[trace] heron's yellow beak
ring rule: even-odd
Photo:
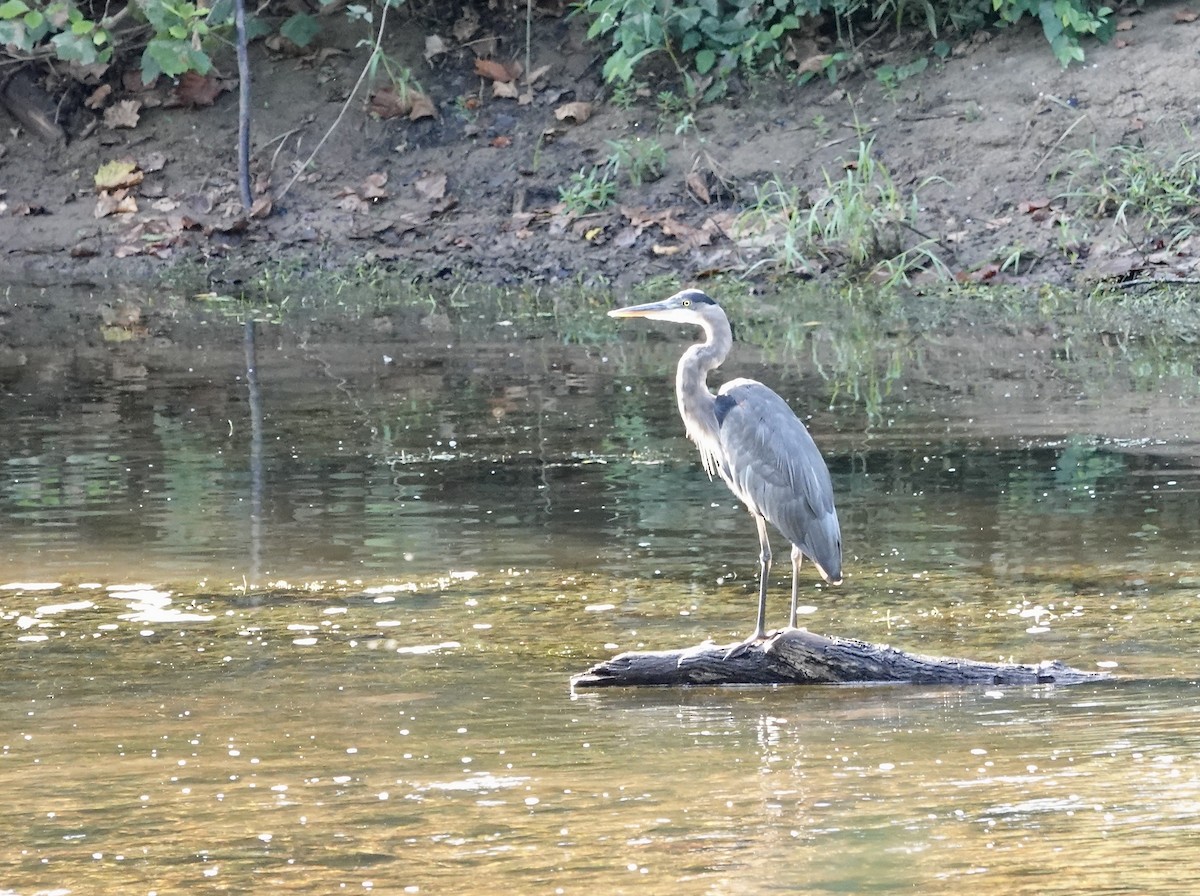
[[[608,311],[608,317],[619,318],[651,317],[673,309],[666,301],[655,302],[615,309]]]

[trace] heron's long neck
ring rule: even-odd
[[[732,345],[732,334],[727,321],[721,320],[714,324],[707,321],[703,324],[706,340],[691,346],[683,353],[678,364],[676,383],[678,406],[686,427],[687,434],[699,447],[705,469],[711,475],[715,472],[719,454],[719,426],[715,411],[715,400],[707,385],[707,375],[724,361]]]

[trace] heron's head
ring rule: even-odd
[[[608,316],[618,318],[644,318],[706,327],[717,320],[725,320],[725,314],[715,301],[699,289],[685,289],[661,301],[610,310]]]

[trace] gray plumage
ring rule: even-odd
[[[679,409],[689,437],[698,445],[704,467],[710,476],[719,475],[749,510],[756,522],[760,543],[760,597],[756,629],[746,644],[765,638],[766,592],[771,560],[767,521],[791,542],[793,575],[790,626],[796,626],[799,571],[804,556],[810,557],[825,580],[836,585],[841,581],[841,536],[828,469],[809,432],[783,399],[762,383],[744,378],[726,382],[714,397],[707,385],[707,375],[724,361],[732,345],[732,333],[725,312],[703,292],[689,288],[662,301],[609,311],[609,316],[650,318],[700,326],[706,338],[685,350],[677,367],[676,390]]]

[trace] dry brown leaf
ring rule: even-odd
[[[1200,17],[1200,13],[1193,9],[1184,7],[1176,10],[1173,17],[1174,24],[1186,24],[1194,22]]]
[[[548,63],[539,67],[530,72],[526,79],[526,83],[532,85],[542,78],[547,74],[551,67]]]
[[[144,177],[143,173],[132,159],[120,159],[107,162],[99,168],[94,176],[94,183],[97,190],[101,192],[110,192],[120,189],[127,189],[141,183]]]
[[[139,122],[141,105],[140,101],[127,99],[121,101],[106,109],[104,113],[104,125],[110,129],[123,128],[135,128]]]
[[[435,57],[444,55],[448,52],[448,48],[444,40],[439,35],[427,35],[425,41],[424,56],[427,62],[431,62]]]
[[[94,218],[102,218],[114,214],[136,213],[138,209],[136,201],[126,190],[118,190],[114,192],[103,192],[98,198],[94,213]]]
[[[138,206],[135,197],[131,195],[125,195],[117,201],[116,212],[122,214],[135,214],[138,210]]]
[[[808,57],[799,64],[797,68],[797,74],[804,74],[808,73],[819,74],[825,70],[832,58],[832,54],[816,54]]]
[[[612,245],[617,248],[624,249],[632,248],[636,243],[640,235],[637,229],[633,227],[623,227],[614,237],[612,241]]]
[[[496,81],[492,84],[493,90],[493,96],[500,98],[519,99],[519,90],[515,82]]]
[[[990,281],[1000,274],[1001,268],[999,264],[993,262],[988,263],[973,271],[960,271],[955,278],[958,282],[974,282],[981,283]]]
[[[13,217],[22,217],[40,215],[47,213],[45,207],[40,205],[34,205],[27,202],[20,202],[13,206],[11,213]]]
[[[273,202],[269,195],[260,195],[254,200],[248,213],[249,217],[255,219],[263,219],[269,216],[272,210]]]
[[[143,172],[150,173],[162,170],[165,166],[167,159],[164,153],[157,151],[149,153],[138,161],[138,166]]]
[[[663,217],[658,223],[665,235],[682,239],[690,244],[701,245],[706,242],[704,231],[677,219],[669,214]]]
[[[1037,198],[1039,199],[1021,201],[1018,206],[1018,210],[1023,214],[1030,214],[1047,209],[1050,205],[1050,198]]]
[[[1135,26],[1135,25],[1132,19],[1125,18],[1118,21],[1115,26],[1115,31],[1120,32],[1131,31]]]
[[[94,90],[85,101],[85,106],[90,109],[97,110],[103,107],[112,92],[112,86],[107,84],[102,84]]]
[[[431,100],[424,94],[414,90],[397,91],[390,85],[377,91],[371,96],[367,112],[379,118],[388,119],[407,115],[412,121],[427,117],[436,117],[436,110]]]
[[[186,72],[180,77],[174,92],[174,98],[181,105],[188,107],[211,106],[219,94],[224,91],[225,87],[219,79],[211,75],[203,76],[193,72]]]
[[[684,247],[677,245],[668,245],[654,244],[652,247],[653,254],[660,256],[673,256],[684,250]]]
[[[122,75],[122,85],[124,90],[129,93],[137,93],[146,91],[153,88],[157,82],[157,77],[148,83],[144,81],[140,70],[136,68],[132,68],[126,70]]]
[[[623,206],[620,209],[621,214],[628,219],[631,225],[639,234],[647,227],[658,223],[658,216],[652,211],[648,209]]]
[[[382,119],[388,119],[408,114],[412,107],[411,100],[408,94],[400,95],[394,88],[387,86],[375,92],[370,98],[368,106],[368,113]]]
[[[169,228],[174,232],[179,232],[201,228],[200,222],[186,214],[168,214],[165,220]]]
[[[266,48],[277,54],[298,58],[311,57],[312,48],[301,46],[283,35],[276,33],[268,36],[264,39],[263,43]]]
[[[360,221],[358,224],[348,235],[350,239],[368,239],[376,236],[390,229],[393,224],[389,221],[383,220],[376,217],[372,217]]]
[[[711,203],[711,195],[705,178],[701,172],[697,171],[691,171],[686,178],[686,184],[690,190],[702,203],[707,204]]]
[[[80,83],[89,85],[98,84],[100,80],[108,71],[110,67],[109,63],[96,62],[85,64],[78,62],[71,62],[68,68],[72,79]],[[50,13],[57,19],[62,13]]]
[[[125,342],[130,341],[145,335],[144,328],[139,328],[140,331],[117,326],[101,326],[99,329],[103,340],[106,342]]]
[[[430,212],[422,210],[422,211],[403,213],[393,220],[393,227],[397,233],[404,233],[417,230],[428,223],[431,218]]]
[[[591,103],[580,101],[566,103],[558,107],[555,111],[555,116],[557,120],[562,121],[570,119],[579,124],[586,122],[591,117],[592,111]]]
[[[738,224],[742,218],[740,214],[732,211],[721,211],[709,216],[704,223],[704,227],[718,232],[732,242],[738,242]]]
[[[500,47],[500,42],[498,36],[491,34],[483,37],[477,38],[471,41],[469,45],[475,56],[479,58],[493,58],[498,54]]]
[[[452,27],[452,36],[461,43],[465,42],[479,30],[480,24],[478,14],[470,9],[466,9]]]
[[[375,201],[386,199],[388,194],[385,188],[388,177],[387,172],[377,172],[367,176],[357,190],[358,195],[364,200]]]
[[[436,109],[432,100],[426,95],[422,93],[414,91],[410,91],[411,108],[409,114],[409,118],[414,121],[424,118],[437,118]]]
[[[343,196],[337,203],[336,207],[342,210],[353,212],[357,212],[364,211],[370,208],[370,204],[362,199],[353,192]]]
[[[435,202],[444,199],[447,183],[447,174],[439,172],[427,172],[414,182],[414,186],[419,196],[426,201]]]
[[[477,75],[488,78],[497,82],[509,82],[514,80],[514,74],[508,67],[501,63],[491,59],[477,58],[474,64],[474,70]]]
[[[142,309],[135,303],[128,301],[120,301],[115,306],[106,304],[98,307],[98,313],[104,325],[130,328],[137,326],[142,321]]]
[[[506,135],[498,135],[490,141],[490,146],[497,148],[506,148],[512,145],[512,138]]]

